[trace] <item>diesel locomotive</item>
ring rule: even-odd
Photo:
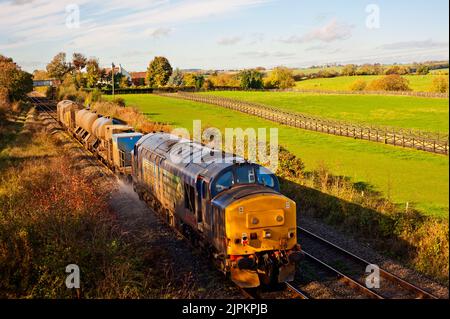
[[[57,108],[58,119],[67,129],[74,136],[115,171],[125,175],[130,179],[140,199],[144,201],[173,227],[180,231],[196,245],[200,246],[212,256],[218,267],[238,285],[247,288],[293,280],[295,272],[295,263],[303,255],[297,242],[296,223],[296,203],[280,193],[279,182],[274,174],[262,166],[248,162],[238,156],[208,147],[202,144],[167,133],[157,132],[144,135],[135,131],[124,123],[81,108],[75,103],[68,101],[61,101]]]

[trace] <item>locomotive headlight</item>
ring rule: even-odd
[[[263,237],[267,239],[271,238],[272,237],[271,232],[270,230],[264,230],[263,233]]]
[[[289,229],[288,234],[288,238],[291,239],[295,237],[295,229]]]
[[[282,222],[283,220],[283,216],[279,215],[276,217],[276,221],[278,222]]]
[[[252,220],[252,224],[255,225],[259,223],[259,222],[258,218],[254,217]]]

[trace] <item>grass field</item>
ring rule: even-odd
[[[235,92],[225,91],[223,92],[211,92],[205,93],[215,95],[271,105],[285,110],[333,119],[377,125],[383,125],[404,128],[411,128],[435,132],[448,132],[449,124],[449,114],[448,99],[421,98],[415,97],[369,95],[329,95],[307,94],[291,92]]]
[[[427,214],[448,218],[449,173],[448,157],[412,150],[399,148],[387,145],[312,132],[283,126],[261,119],[230,110],[210,105],[152,95],[122,95],[128,106],[135,106],[148,115],[152,120],[169,123],[176,127],[184,127],[192,131],[192,120],[201,119],[203,128],[213,126],[220,129],[241,127],[242,128],[275,127],[279,129],[279,143],[304,161],[307,169],[314,169],[324,163],[333,173],[351,177],[355,183],[359,181],[369,183],[377,190],[381,191],[385,196],[398,203],[408,203]]]
[[[363,79],[368,83],[373,80],[383,76],[341,76],[333,78],[324,78],[312,79],[301,81],[296,82],[296,89],[317,90],[327,90],[331,91],[344,90],[349,90],[352,83],[359,79]],[[410,87],[413,91],[422,92],[430,92],[433,78],[436,75],[431,74],[427,75],[408,75],[402,76],[409,80]]]

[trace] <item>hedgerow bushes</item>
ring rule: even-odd
[[[280,149],[278,176],[282,177],[281,182],[282,192],[298,203],[299,212],[319,219],[361,239],[365,242],[370,242],[376,249],[405,263],[419,271],[444,283],[448,283],[449,263],[449,225],[448,220],[425,216],[411,208],[401,207],[382,197],[379,193],[372,190],[369,185],[353,182],[347,177],[333,175],[324,165],[315,171],[305,172],[301,160],[297,158],[284,149]],[[295,167],[302,172],[294,172],[292,167]]]

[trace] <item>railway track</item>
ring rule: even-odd
[[[305,260],[301,262],[300,273],[304,272],[304,268],[312,269],[314,280],[325,283],[328,289],[335,291],[332,297],[339,298],[368,298],[372,299],[401,298],[438,299],[435,296],[387,271],[380,269],[380,288],[367,288],[365,284],[366,268],[371,263],[324,239],[303,228],[298,227],[298,232],[301,243],[304,248]],[[308,281],[300,275],[294,282],[281,284],[278,290],[270,291],[263,291],[259,289],[239,289],[246,299],[308,299],[318,297],[313,293],[305,291],[303,288]],[[62,128],[56,117],[56,107],[55,103],[44,98],[30,96],[29,98],[38,110],[46,113],[58,128]],[[80,141],[70,136],[81,146],[80,150],[86,158],[104,174],[116,176],[103,162],[97,160],[95,154],[86,149]],[[189,243],[188,239],[179,232],[174,230]],[[167,224],[166,220],[160,218],[163,222]]]
[[[368,266],[373,266],[373,264],[365,260],[313,233],[301,227],[298,227],[298,235],[304,251],[307,258],[321,264],[325,267],[339,275],[349,284],[355,287],[368,296],[372,298],[385,299],[437,299],[437,297],[415,285],[406,281],[395,275],[379,267],[379,287],[369,288],[366,287],[366,279],[367,275],[366,270]]]
[[[273,299],[280,298],[287,299],[285,298],[300,299],[307,299],[306,295],[300,290],[286,283],[279,291],[262,291],[258,289],[246,289],[238,287],[245,299]],[[38,111],[44,112],[55,125],[55,128],[62,128],[61,125],[57,119],[56,110],[56,104],[53,102],[41,97],[29,96],[30,101],[33,103]],[[85,148],[82,143],[72,136],[67,135],[81,146],[80,152],[89,156],[85,158],[96,167],[97,167],[102,174],[107,174],[111,176],[116,175],[104,163],[96,159],[95,154]],[[196,249],[182,233],[171,227],[178,235],[185,239],[192,249]],[[158,214],[154,214],[163,222],[168,225],[167,221],[159,216]]]

